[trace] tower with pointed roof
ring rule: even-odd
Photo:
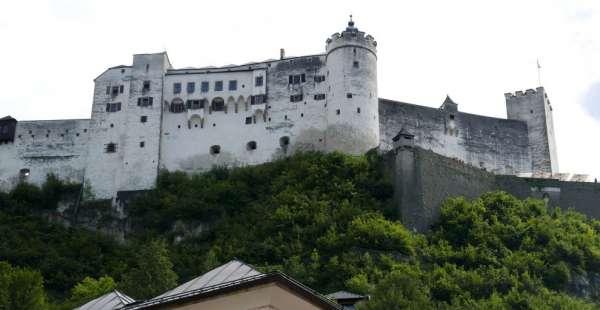
[[[345,30],[340,33],[333,34],[326,42],[326,61],[329,86],[327,97],[327,126],[325,134],[327,151],[338,151],[351,154],[361,154],[379,145],[379,124],[377,78],[377,43],[372,36],[366,34],[358,29],[351,17]]]

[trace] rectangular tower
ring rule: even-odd
[[[518,90],[515,94],[509,93],[505,94],[508,119],[519,120],[525,122],[528,127],[529,144],[532,161],[532,173],[536,176],[545,176],[549,177],[558,172],[558,162],[553,122],[552,110],[553,110],[547,95],[543,87],[539,87],[535,90],[529,89],[524,93]]]
[[[94,100],[90,125],[89,158],[86,170],[86,184],[90,186],[95,199],[112,199],[118,191],[144,190],[154,187],[159,166],[163,84],[166,70],[171,67],[166,53],[134,55],[132,66],[121,66],[110,68],[95,80]]]

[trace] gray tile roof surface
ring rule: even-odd
[[[356,299],[365,298],[365,296],[352,293],[345,291],[340,291],[326,295],[328,298],[336,300],[345,299]]]
[[[112,310],[120,308],[128,304],[135,302],[135,300],[128,296],[116,290],[111,292],[97,298],[73,310]]]
[[[161,298],[175,295],[196,290],[237,280],[262,274],[250,266],[238,260],[233,260],[206,273],[183,284],[155,298]]]

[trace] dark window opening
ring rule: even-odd
[[[106,91],[106,95],[109,95],[110,93],[111,87],[109,86],[107,86]]]
[[[303,74],[291,75],[289,75],[289,84],[300,84],[305,82],[306,81],[306,77],[304,73]]]
[[[145,71],[148,72],[150,67],[150,65],[148,64],[146,64]]]
[[[318,75],[314,76],[314,82],[317,83],[324,82],[325,80],[325,76],[323,75]]]
[[[353,63],[353,67],[355,68],[359,68],[359,62],[358,61],[354,61]]]
[[[195,91],[195,82],[188,82],[186,87],[187,93],[194,93]]]
[[[263,76],[257,76],[259,77],[255,77],[255,85],[256,87],[260,87],[263,86],[264,80]]]
[[[255,150],[257,147],[257,143],[254,141],[250,141],[249,143],[248,141],[246,148],[247,146],[247,150]]]
[[[115,103],[110,103],[106,104],[106,112],[116,112],[121,110],[121,103],[119,102]]]
[[[181,92],[181,83],[177,82],[173,84],[173,93],[176,94],[180,94]]]
[[[325,94],[315,94],[314,96],[314,100],[318,101],[320,100],[324,100],[325,98]]]
[[[185,106],[183,100],[182,100],[179,98],[174,98],[170,106],[170,112],[175,113],[181,113],[185,111]]]
[[[124,85],[120,85],[119,88],[119,93],[123,93],[124,91]]]
[[[224,111],[225,107],[225,103],[223,98],[219,97],[217,97],[213,99],[211,104],[213,112],[214,111]]]
[[[210,147],[210,153],[211,155],[215,155],[220,153],[221,147],[218,145],[214,145]]]
[[[144,148],[145,146],[145,142],[143,141],[142,140],[139,144],[140,148]]]
[[[110,128],[114,128],[114,124],[112,122],[110,125]]]
[[[302,112],[300,116],[303,117],[304,115]]]
[[[223,81],[216,81],[215,84],[215,91],[223,91]]]
[[[231,91],[236,91],[237,89],[237,80],[231,80],[229,81],[228,90]]]
[[[142,123],[146,123],[147,121],[147,116],[141,116],[140,118],[140,122]]]
[[[192,110],[205,108],[206,99],[202,99],[200,100],[188,100],[186,101],[186,105],[187,109],[192,109]]]
[[[533,114],[533,110],[530,110],[530,113]]]
[[[251,118],[253,117],[246,117],[245,122],[245,124],[252,124],[253,119]]]
[[[117,145],[116,144],[111,142],[105,145],[105,152],[108,153],[115,153],[117,149]]]
[[[455,115],[451,114],[450,113],[449,117],[452,121],[453,120],[455,119]]]
[[[340,115],[341,112],[340,109],[337,109],[336,112],[337,115]]]
[[[111,95],[113,96],[117,96],[119,93],[119,86],[113,86],[111,90]]]
[[[279,139],[280,146],[285,148],[286,147],[290,144],[290,138],[288,136],[284,136]]]
[[[353,94],[351,93],[347,93],[346,97],[347,95],[347,99],[348,97],[349,99],[353,98]]]
[[[22,168],[24,169],[20,169],[19,173],[22,178],[28,177],[30,174],[30,169],[26,168]]]
[[[145,91],[150,91],[151,85],[150,81],[143,81],[143,87],[142,91],[147,92]]]
[[[267,96],[265,95],[254,95],[250,97],[251,101],[251,105],[260,104],[266,103],[267,101]]]
[[[139,96],[137,105],[141,107],[143,107],[152,106],[153,102],[153,97],[140,97]]]
[[[201,85],[201,92],[205,93],[209,91],[209,82],[202,82]]]
[[[357,109],[357,113],[359,113],[360,115],[361,111],[360,107],[358,108]]]
[[[287,115],[284,115],[284,119],[287,120],[288,120],[288,119]]]
[[[302,94],[298,94],[296,95],[291,95],[290,97],[290,101],[293,102],[298,102],[303,100],[303,96]]]

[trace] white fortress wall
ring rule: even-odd
[[[85,165],[87,161],[87,144],[89,137],[89,120],[81,119],[71,120],[23,121],[17,122],[14,143],[0,144],[0,190],[6,191],[11,189],[20,181],[26,181],[33,184],[40,185],[46,181],[47,175],[51,173],[63,180],[71,182],[81,182],[83,178]]]

